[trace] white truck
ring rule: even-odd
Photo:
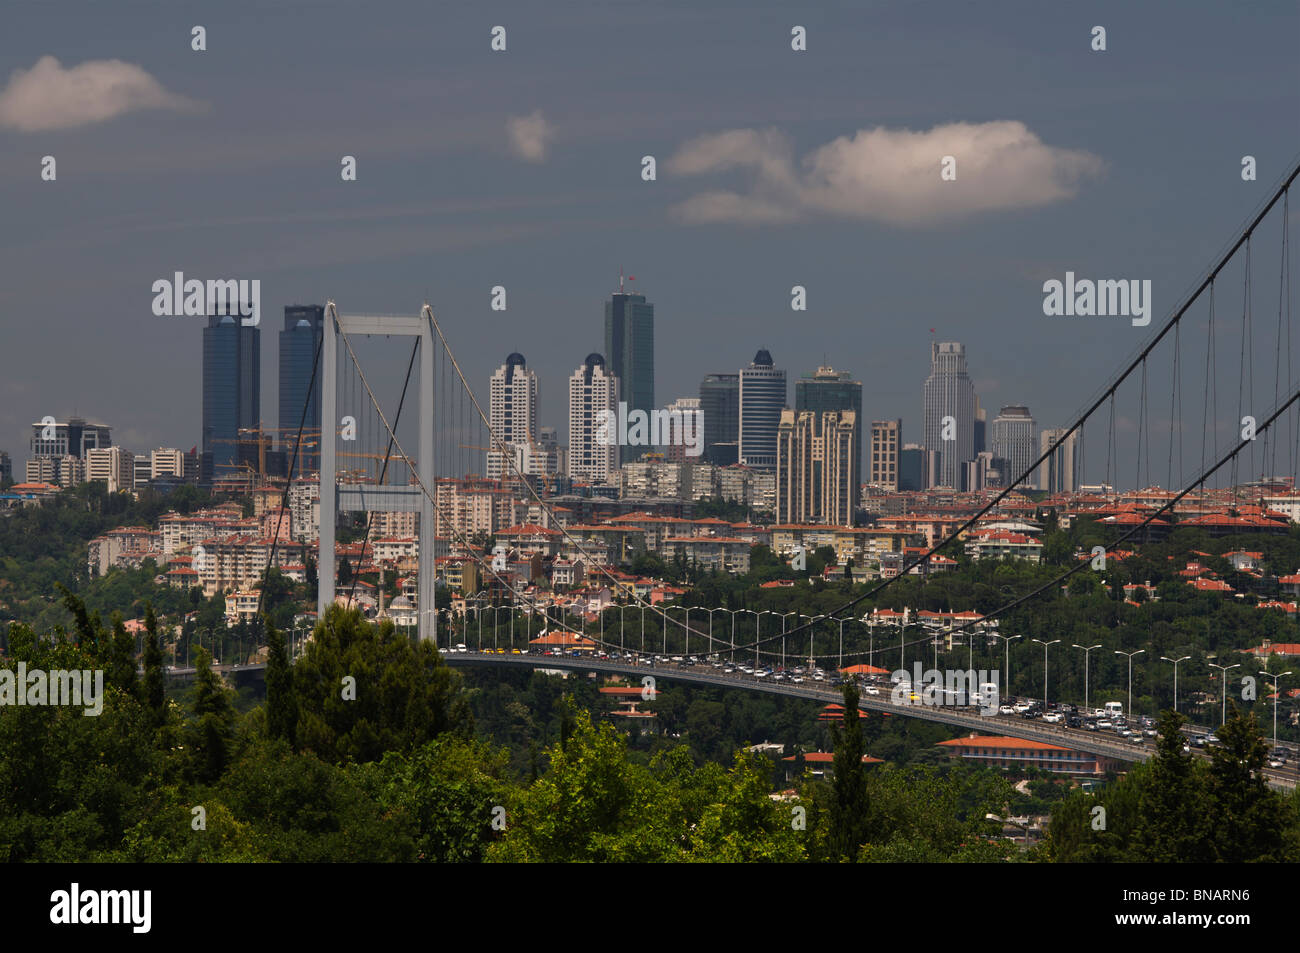
[[[1103,716],[1111,719],[1123,717],[1123,704],[1116,701],[1104,703]]]

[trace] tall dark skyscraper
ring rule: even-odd
[[[654,377],[654,309],[641,294],[624,293],[620,275],[620,290],[605,303],[605,350],[609,372],[619,379],[620,400],[626,402],[628,415],[635,410],[643,410],[648,416],[656,407]],[[639,458],[649,447],[625,447],[625,462]]]
[[[739,419],[739,373],[714,373],[706,376],[701,383],[699,395],[703,426],[704,458],[707,463],[723,466],[738,463]]]
[[[244,326],[235,315],[210,315],[203,335],[202,482],[210,484],[214,479],[234,475],[236,464],[240,462],[239,429],[260,427],[260,329],[255,326]]]
[[[322,376],[318,368],[313,382],[313,366],[323,331],[324,307],[317,305],[294,305],[285,307],[284,327],[279,334],[279,377],[278,426],[286,467],[293,460],[295,439],[306,401],[307,413],[303,426],[305,431],[317,431],[304,436],[304,446],[300,449],[294,475],[319,469],[319,442]]]
[[[828,411],[855,411],[852,468],[850,478],[853,489],[853,506],[862,482],[862,382],[852,380],[849,372],[837,372],[832,367],[820,366],[814,375],[802,377],[795,382],[795,412],[813,411],[820,421],[820,415]]]
[[[777,433],[782,411],[785,407],[787,394],[786,371],[775,368],[773,359],[767,349],[759,349],[749,367],[740,369],[740,463],[756,469],[775,471],[777,466]]]

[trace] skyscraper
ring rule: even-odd
[[[924,385],[924,446],[939,453],[938,486],[962,490],[964,463],[974,459],[976,404],[974,388],[967,371],[964,346],[955,342],[931,342],[931,372]],[[944,417],[953,417],[952,439],[944,440]]]
[[[1075,430],[1037,469],[1038,488],[1053,493],[1072,493],[1078,491],[1081,480],[1081,455],[1079,447],[1079,431]],[[1039,436],[1039,449],[1035,459],[1048,451],[1052,444],[1066,433],[1066,428],[1044,429]]]
[[[872,421],[871,440],[869,455],[869,483],[893,491],[899,490],[901,473],[901,419]],[[916,481],[919,482],[919,470]],[[913,489],[920,489],[919,485]]]
[[[852,380],[849,372],[838,372],[828,366],[820,366],[813,375],[803,377],[795,381],[795,412],[807,410],[819,414],[829,411],[853,411],[855,415],[854,447],[858,456],[853,462],[851,478],[853,485],[860,488],[862,481],[862,382]]]
[[[609,433],[601,440],[602,411],[608,411],[617,419],[620,396],[618,378],[611,374],[602,355],[592,352],[569,379],[569,436],[568,475],[577,481],[605,482],[619,466],[618,433]]]
[[[256,428],[260,426],[260,329],[255,326],[246,326],[234,315],[209,315],[207,327],[203,331],[203,374],[202,443],[203,461],[201,482],[210,485],[215,478],[232,476],[241,460],[238,441],[240,428]]]
[[[704,457],[707,462],[719,466],[731,465],[739,461],[738,443],[739,439],[739,397],[740,373],[714,373],[706,375],[700,386],[700,407],[703,419],[704,435]]]
[[[319,469],[319,453],[322,374],[315,364],[324,326],[324,307],[319,305],[291,305],[284,308],[284,328],[279,333],[278,423],[281,446],[287,467],[293,460],[298,429],[301,421],[304,431],[315,431],[309,436],[305,434],[303,447],[299,448],[294,476]],[[303,413],[304,403],[306,407],[305,419]]]
[[[786,371],[774,369],[772,357],[766,349],[760,349],[748,368],[741,369],[739,375],[739,451],[741,463],[752,468],[772,471],[777,466],[777,430],[787,398]]]
[[[634,410],[642,410],[648,416],[655,409],[654,308],[642,295],[624,292],[620,275],[620,290],[605,303],[605,353],[608,358],[608,371],[618,379],[622,400],[626,402],[629,417]],[[642,446],[628,449],[628,459],[637,459],[649,448]]]
[[[1009,405],[1003,407],[991,426],[991,451],[995,461],[1005,461],[994,464],[1001,474],[1003,486],[1009,486],[1022,475],[1037,458],[1035,432],[1035,422],[1027,407],[1020,405]],[[1032,473],[1026,480],[1026,485],[1032,481]]]
[[[544,462],[532,459],[538,440],[538,381],[536,373],[528,369],[523,355],[516,352],[507,356],[505,363],[494,372],[490,381],[490,423],[494,446],[503,445],[503,449],[490,449],[487,453],[487,477],[494,478],[513,475],[515,471],[506,455],[511,454],[519,471],[526,474]]]
[[[778,461],[776,471],[776,523],[823,523],[851,527],[859,488],[852,478],[855,462],[861,455],[854,440],[859,427],[854,411],[797,411],[786,409],[781,412],[778,429]]]

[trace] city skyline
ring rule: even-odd
[[[200,442],[196,319],[150,314],[151,283],[172,274],[261,278],[263,315],[332,297],[346,313],[414,313],[426,297],[439,310],[471,380],[483,382],[510,349],[525,353],[545,381],[567,377],[576,354],[603,350],[596,316],[624,264],[656,308],[658,394],[691,395],[705,373],[741,366],[760,342],[794,375],[814,370],[828,353],[863,382],[864,417],[920,421],[914,357],[932,336],[965,342],[980,358],[973,382],[990,409],[1027,399],[1043,424],[1066,424],[1089,392],[1145,335],[1122,320],[1046,318],[1042,282],[1072,273],[1151,278],[1156,323],[1290,160],[1294,138],[1275,120],[1293,101],[1292,11],[1264,6],[1247,21],[1213,5],[1195,5],[1175,23],[1158,11],[1102,2],[1094,11],[1121,42],[1098,54],[1069,12],[1021,4],[995,27],[975,9],[955,8],[938,21],[906,8],[838,11],[833,32],[809,23],[808,70],[789,50],[789,12],[758,2],[735,24],[718,11],[673,9],[638,24],[639,43],[675,51],[673,79],[649,63],[630,67],[605,41],[616,18],[506,5],[512,50],[494,60],[469,41],[484,29],[472,11],[447,11],[440,21],[412,6],[406,36],[384,37],[325,3],[306,30],[325,45],[347,37],[348,62],[286,64],[277,52],[303,39],[303,22],[281,10],[245,36],[232,12],[210,11],[213,38],[237,35],[252,67],[236,77],[211,74],[221,47],[195,54],[185,38],[167,40],[139,9],[116,17],[86,6],[89,30],[68,32],[56,12],[34,8],[14,24],[0,66],[5,78],[52,53],[65,73],[85,62],[120,58],[196,109],[154,109],[56,129],[0,126],[0,197],[22,242],[8,249],[11,280],[1,292],[0,447],[19,459],[31,420],[93,414],[113,423],[124,447],[191,446]],[[1051,167],[1086,152],[1090,174],[1030,206],[967,207],[952,219],[933,218],[942,193],[905,191],[921,220],[905,220],[878,197],[799,181],[789,194],[705,160],[727,134],[781,175],[783,155],[853,159],[866,141],[946,143],[961,124],[1004,136],[1007,122],[1022,124],[1024,148]],[[28,373],[34,356],[73,340],[58,375]],[[438,64],[413,76],[407,66],[431,34],[440,36]],[[707,190],[737,197],[745,222],[709,210]],[[540,109],[540,137],[520,140],[513,118]],[[563,388],[543,392],[542,418],[563,420]],[[279,420],[276,387],[263,375],[262,420]],[[519,62],[536,81],[529,103],[515,101]],[[230,130],[219,148],[192,135],[212,121]],[[38,159],[47,152],[60,160],[58,181],[41,182]],[[595,52],[579,69],[557,53],[567,43]],[[440,114],[438,129],[409,118],[412,102]],[[639,160],[648,153],[660,159],[658,180],[642,181]],[[1240,179],[1241,155],[1259,159],[1258,182]],[[340,181],[340,156],[356,157],[357,180]],[[790,310],[793,286],[807,289],[807,312]],[[492,311],[490,290],[508,289],[509,309]],[[769,219],[755,215],[766,192],[775,192]],[[1023,83],[1023,61],[1040,67],[1032,88]],[[1218,129],[1213,149],[1204,148],[1204,123]],[[1194,75],[1178,68],[1190,57],[1207,65]]]

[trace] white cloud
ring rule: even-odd
[[[507,120],[507,130],[512,153],[529,162],[539,162],[545,160],[548,143],[554,138],[554,130],[543,116],[540,110],[535,110],[531,115],[520,117],[512,117]]]
[[[748,169],[753,183],[747,191],[708,191],[693,196],[671,209],[677,219],[690,223],[726,222],[748,224],[803,221],[831,217],[869,220],[908,226],[925,226],[969,217],[983,212],[1040,206],[1074,197],[1082,180],[1102,173],[1104,161],[1089,152],[1047,146],[1020,121],[999,121],[984,123],[951,123],[920,132],[879,127],[836,139],[811,151],[796,164],[793,148],[780,131],[739,129],[698,138],[683,145],[668,161],[669,172],[684,176]],[[942,181],[940,171],[943,156],[956,157],[956,181]]]
[[[191,110],[200,105],[192,100],[169,92],[141,67],[118,60],[94,60],[66,69],[51,54],[41,57],[30,70],[15,69],[0,96],[0,125],[27,132],[63,129],[109,120],[132,111],[148,109]]]

